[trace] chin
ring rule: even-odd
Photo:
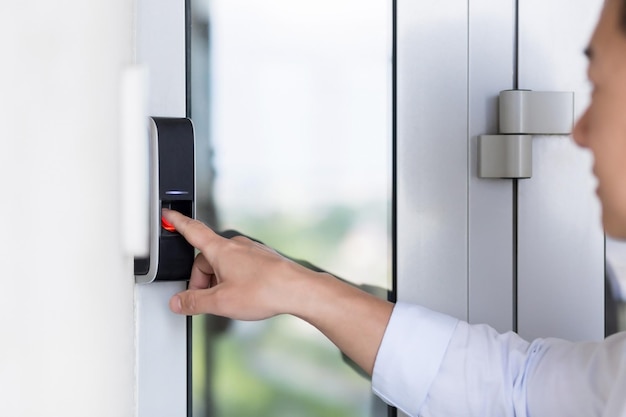
[[[621,217],[619,218],[615,216],[610,216],[605,213],[603,216],[603,226],[606,234],[615,239],[626,240],[626,216]]]

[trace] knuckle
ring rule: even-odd
[[[230,239],[232,241],[243,243],[247,243],[251,242],[251,239],[247,238],[249,237],[238,235],[240,236],[235,236]]]
[[[189,218],[188,217],[187,222],[190,227],[199,228],[203,228],[206,226],[202,222],[196,219]]]
[[[225,253],[236,253],[239,249],[241,247],[241,243],[236,242],[231,239],[229,239],[224,242],[222,249]]]
[[[199,221],[195,219],[187,218],[184,221],[184,229],[192,233],[197,232],[203,229],[204,225]]]
[[[202,222],[198,220],[190,218],[186,218],[183,223],[179,230],[192,245],[200,249],[206,246],[211,242],[212,234],[210,229]]]

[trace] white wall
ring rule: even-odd
[[[119,224],[118,131],[118,91],[121,69],[133,59],[132,2],[119,0],[0,2],[0,50],[3,54],[0,69],[0,212],[2,237],[0,244],[0,416],[130,416],[135,414],[135,364],[132,260],[121,253]]]

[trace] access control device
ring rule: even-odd
[[[195,182],[194,131],[192,121],[187,118],[154,118],[149,119],[150,160],[149,233],[149,252],[147,257],[135,258],[134,263],[135,280],[139,283],[148,283],[154,281],[179,281],[188,280],[194,260],[194,249],[175,229],[162,218],[161,213],[162,208],[172,209],[193,218],[195,213]]]

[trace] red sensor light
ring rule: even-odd
[[[170,223],[163,217],[162,216],[161,223],[164,230],[171,232],[176,232],[176,230],[174,226]]]

